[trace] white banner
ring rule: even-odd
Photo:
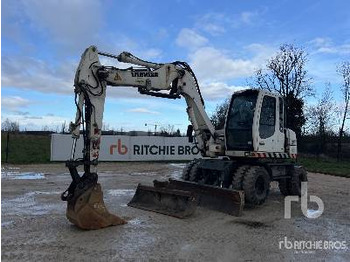
[[[188,137],[172,137],[150,136],[111,136],[102,136],[99,161],[149,161],[172,160],[191,160],[201,156],[197,147],[193,144],[188,142]],[[51,161],[65,161],[70,158],[72,139],[71,135],[53,134],[51,137]],[[83,140],[82,135],[77,142],[75,158],[82,158]]]

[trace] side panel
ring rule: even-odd
[[[287,147],[288,153],[292,155],[296,155],[297,153],[297,140],[295,132],[289,129],[286,129],[287,143]]]

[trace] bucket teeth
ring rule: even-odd
[[[68,201],[66,215],[69,221],[78,227],[82,229],[100,229],[105,227],[117,225],[121,225],[127,223],[125,220],[119,217],[108,212],[103,200],[103,194],[101,188],[101,186],[98,182],[80,195]]]

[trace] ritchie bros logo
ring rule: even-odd
[[[114,150],[117,149],[118,154],[123,155],[127,154],[128,150],[128,147],[122,144],[121,139],[118,139],[116,145],[111,145],[110,148],[110,154],[112,155],[114,154]]]
[[[134,144],[132,147],[132,151],[133,155],[195,155],[199,154],[199,150],[196,146],[184,145],[160,145]],[[110,156],[116,153],[120,155],[124,155],[128,153],[128,147],[122,143],[121,139],[118,139],[116,144],[112,144],[109,149]]]

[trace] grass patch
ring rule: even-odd
[[[13,164],[50,163],[50,140],[51,139],[49,135],[33,135],[17,133],[18,134],[10,133],[9,138],[9,144],[8,163]],[[5,164],[6,155],[7,132],[2,132],[1,136],[1,162]]]
[[[350,161],[339,161],[338,163],[336,159],[309,158],[311,157],[299,157],[298,159],[298,163],[305,167],[308,171],[313,172],[328,174],[350,178]]]

